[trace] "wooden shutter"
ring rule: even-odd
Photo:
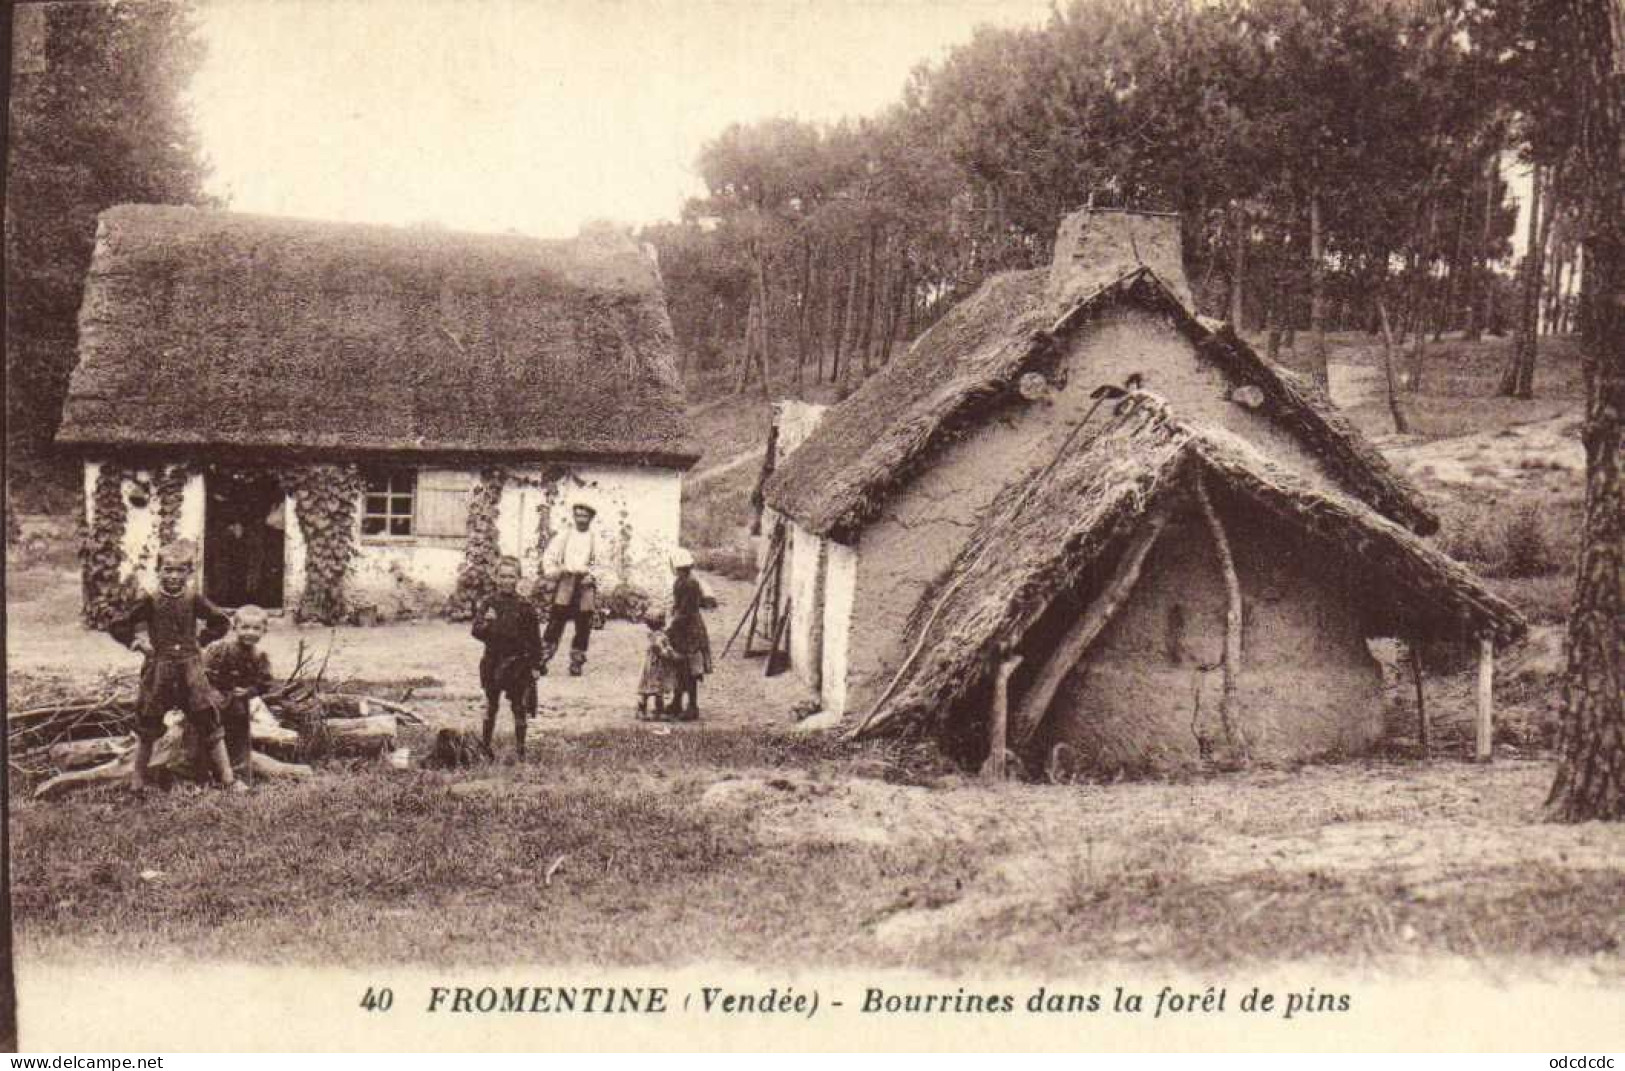
[[[422,470],[418,476],[416,501],[415,534],[426,537],[465,537],[470,493],[476,479],[474,473],[458,470]]]

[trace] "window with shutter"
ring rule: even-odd
[[[364,473],[366,483],[361,522],[361,535],[365,538],[379,540],[395,538],[408,538],[414,535],[414,500],[417,474],[409,470],[372,470]]]
[[[424,470],[418,474],[416,501],[416,533],[423,537],[460,538],[465,537],[470,494],[476,478],[473,473],[455,470]]]

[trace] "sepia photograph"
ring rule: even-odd
[[[1618,1050],[1625,989],[1625,6],[1608,0],[31,0],[10,5],[5,183],[5,958],[0,1047],[27,1052],[756,1050]]]

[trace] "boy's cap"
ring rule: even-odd
[[[157,553],[157,562],[161,565],[167,561],[171,561],[190,566],[195,564],[197,550],[196,545],[191,540],[181,539],[166,544],[160,547]]]
[[[516,571],[523,574],[523,567],[519,558],[512,556],[502,556],[497,563],[497,570],[506,567],[511,567]]]
[[[268,624],[269,618],[267,611],[257,605],[247,604],[240,607],[234,612],[233,618],[236,624],[250,623]]]
[[[678,548],[671,556],[670,562],[673,569],[688,568],[694,566],[694,559],[692,553],[683,548]]]

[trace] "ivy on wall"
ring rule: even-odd
[[[344,586],[356,551],[356,510],[366,482],[355,465],[319,464],[285,468],[277,474],[283,491],[293,497],[298,522],[305,544],[305,584],[295,615],[298,620],[337,624],[345,620],[348,610]]]
[[[465,532],[464,554],[454,591],[446,606],[447,617],[459,621],[470,620],[478,607],[494,591],[494,570],[500,556],[498,524],[502,492],[510,476],[502,467],[492,466],[481,470],[478,481],[471,490]]]
[[[154,482],[158,500],[158,541],[160,546],[174,542],[179,534],[179,525],[186,485],[191,473],[185,462],[161,467]]]
[[[82,619],[88,627],[99,629],[106,627],[119,617],[140,594],[134,578],[121,578],[125,554],[123,546],[128,520],[123,484],[135,474],[123,467],[105,462],[100,468],[92,495],[91,516],[87,518],[80,546],[82,590]]]
[[[532,488],[544,492],[535,509],[535,553],[539,563],[552,539],[554,514],[567,481],[586,486],[573,472],[563,466],[549,466],[536,475],[517,473],[497,465],[483,469],[475,486],[471,489],[463,557],[455,590],[446,606],[446,616],[459,621],[469,620],[493,590],[494,571],[500,556],[499,525],[502,493],[508,487]],[[640,621],[651,602],[647,594],[622,583],[609,592],[605,600],[608,616]],[[530,598],[545,617],[550,608],[554,584],[549,578],[537,574],[530,589]],[[625,509],[620,513],[620,572],[624,575],[627,569],[626,557],[632,533]]]

